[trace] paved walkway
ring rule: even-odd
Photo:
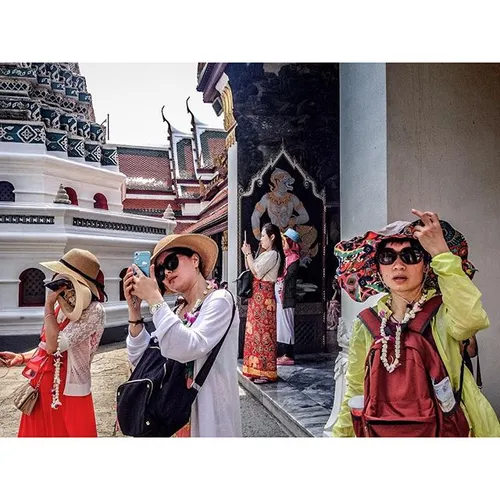
[[[129,372],[129,364],[123,343],[101,346],[95,356],[92,366],[92,389],[94,400],[98,433],[99,437],[110,437],[114,435],[115,417],[115,406],[116,388],[128,378]],[[2,367],[0,371],[0,423],[0,437],[16,437],[21,413],[12,404],[12,394],[18,386],[22,385],[26,379],[21,374],[23,367],[13,367],[9,369]]]
[[[100,437],[123,436],[120,432],[114,433],[115,419],[115,400],[117,387],[129,377],[129,365],[123,341],[122,343],[101,346],[95,356],[92,366],[92,381],[98,433]],[[240,387],[240,401],[242,416],[242,431],[244,437],[288,437],[294,435],[287,426],[282,423],[282,419],[275,416],[274,412],[259,402],[259,398]],[[16,388],[23,384],[25,380],[21,374],[23,367],[14,367],[9,369],[0,367],[0,437],[16,437],[21,413],[12,405],[12,394]]]
[[[239,359],[239,381],[241,386],[251,394],[283,424],[296,437],[322,437],[324,428],[330,416],[333,404],[335,384],[334,377],[334,362],[337,356],[337,352],[329,354],[314,354],[297,356],[295,366],[278,366],[278,382],[274,383],[257,385],[242,375],[241,370],[242,361]]]

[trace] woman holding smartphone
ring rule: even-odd
[[[251,379],[254,383],[261,384],[277,381],[277,365],[276,301],[274,290],[274,285],[279,276],[284,272],[285,258],[280,230],[276,225],[267,222],[262,229],[258,254],[254,259],[249,243],[244,242],[241,249],[245,257],[246,266],[253,273],[252,294],[248,301],[248,307],[244,346],[243,375]]]
[[[28,380],[31,386],[38,389],[38,399],[31,414],[22,413],[18,437],[98,437],[91,388],[90,366],[104,330],[105,312],[101,303],[104,299],[104,279],[98,259],[89,251],[73,248],[58,261],[41,263],[41,265],[56,273],[47,287],[51,290],[46,298],[44,320],[39,345],[33,350],[24,353],[0,352],[1,356],[9,366],[26,365],[22,373]]]
[[[156,245],[151,260],[150,279],[135,265],[129,268],[124,278],[124,292],[129,310],[129,334],[127,338],[127,349],[130,362],[136,367],[152,340],[158,343],[162,355],[185,365],[186,386],[190,387],[210,353],[223,337],[227,333],[211,369],[192,406],[189,422],[174,434],[175,437],[241,437],[241,421],[237,374],[237,361],[239,318],[237,311],[233,317],[234,297],[226,290],[216,290],[207,280],[215,267],[219,250],[215,241],[206,236],[198,234],[167,235]],[[141,304],[143,300],[148,303],[155,329],[151,334],[146,330],[141,313]],[[173,311],[162,297],[166,293],[182,294],[183,299]]]

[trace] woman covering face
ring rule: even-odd
[[[22,415],[18,437],[97,437],[96,421],[91,391],[91,362],[97,349],[104,330],[105,321],[104,298],[104,277],[98,260],[91,252],[73,248],[58,261],[40,263],[55,274],[47,286],[49,290],[45,303],[44,321],[38,347],[28,352],[21,353],[1,352],[0,356],[11,366],[26,364],[23,374],[33,388],[38,388],[38,398],[31,413]]]

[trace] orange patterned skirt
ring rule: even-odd
[[[249,299],[245,335],[242,372],[246,377],[253,378],[265,377],[271,381],[277,381],[277,369],[276,365],[277,351],[276,322],[276,304],[274,292],[274,283],[260,280],[253,278],[252,297]]]

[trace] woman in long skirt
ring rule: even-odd
[[[279,228],[273,224],[269,223],[263,226],[261,234],[258,256],[254,259],[249,243],[244,243],[241,250],[244,254],[247,267],[253,273],[253,282],[252,295],[248,302],[248,308],[245,334],[243,368],[243,374],[256,383],[265,383],[277,381],[277,370],[276,365],[277,349],[276,326],[276,302],[274,292],[274,285],[278,277],[282,274],[285,262],[281,236]]]

